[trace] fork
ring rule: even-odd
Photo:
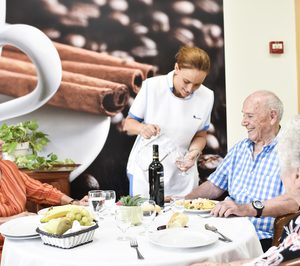
[[[135,239],[131,239],[130,241],[130,245],[131,247],[136,249],[138,259],[143,260],[144,258],[140,252],[139,253],[138,245],[137,241]]]

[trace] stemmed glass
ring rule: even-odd
[[[172,211],[174,212],[178,212],[183,213],[184,211],[184,200],[185,200],[183,196],[171,196],[170,202]]]
[[[106,190],[104,191],[105,195],[105,201],[104,206],[106,210],[107,210],[109,215],[112,215],[114,210],[114,206],[116,201],[116,192],[113,190]]]
[[[156,215],[156,211],[155,207],[156,205],[155,201],[149,199],[145,199],[138,202],[138,206],[140,207],[141,217],[142,223],[145,229],[145,233],[148,238],[149,232],[149,228],[154,219]]]
[[[99,219],[103,219],[104,218],[100,216],[100,212],[102,212],[104,208],[105,200],[105,192],[102,190],[92,190],[88,192],[88,200],[90,209],[96,214]]]
[[[176,159],[175,163],[177,167],[178,167],[181,172],[180,175],[185,176],[188,174],[186,169],[191,167],[194,163],[193,160],[190,159],[188,155],[188,151],[187,150],[181,151],[177,150],[176,153]]]
[[[121,231],[122,233],[123,234],[116,239],[123,241],[128,240],[130,240],[130,238],[126,236],[126,233],[131,224],[130,216],[127,209],[122,206],[116,206],[115,213],[115,221],[117,226]]]

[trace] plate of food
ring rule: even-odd
[[[199,199],[188,200],[184,199],[178,200],[175,202],[175,205],[182,206],[184,207],[184,211],[186,212],[193,213],[205,213],[209,212],[215,207],[218,202],[218,201],[201,198],[197,198]]]

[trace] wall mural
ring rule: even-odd
[[[204,153],[199,160],[199,168],[200,182],[215,168],[227,151],[225,96],[225,85],[223,25],[223,0],[188,0],[182,1],[142,0],[10,0],[7,3],[7,23],[24,23],[35,26],[41,30],[53,41],[61,57],[63,69],[65,73],[59,92],[51,100],[49,104],[58,108],[66,108],[74,110],[74,115],[78,112],[87,112],[98,115],[111,117],[111,127],[103,149],[87,169],[71,182],[72,197],[79,198],[92,188],[113,189],[117,191],[117,197],[128,194],[128,182],[126,174],[126,165],[129,153],[136,137],[127,136],[122,130],[122,123],[135,96],[141,86],[142,80],[153,75],[165,74],[174,68],[174,56],[181,45],[196,45],[207,51],[211,57],[212,63],[212,69],[204,84],[215,92],[215,102],[212,114],[212,121],[207,140],[207,146]],[[2,55],[23,61],[22,54],[12,49]]]

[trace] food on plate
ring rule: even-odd
[[[155,207],[156,212],[158,215],[161,211],[161,207],[160,206],[156,204]]]
[[[167,224],[167,228],[184,227],[187,225],[188,221],[189,220],[187,215],[184,214],[179,212],[175,212],[171,217]]]
[[[76,205],[64,205],[62,206],[57,206],[49,208],[48,210],[43,216],[40,221],[42,223],[47,223],[53,220],[53,219],[62,218],[67,218],[71,223],[76,220],[83,226],[89,226],[92,224],[93,220],[93,216],[85,207]]]
[[[61,235],[63,234],[72,227],[72,222],[67,218],[55,218],[44,224],[43,229],[48,233],[57,235]]]
[[[213,201],[208,199],[198,198],[199,199],[189,200],[182,200],[175,203],[178,204],[183,205],[185,209],[192,210],[209,210],[213,209],[216,205],[216,201]]]

